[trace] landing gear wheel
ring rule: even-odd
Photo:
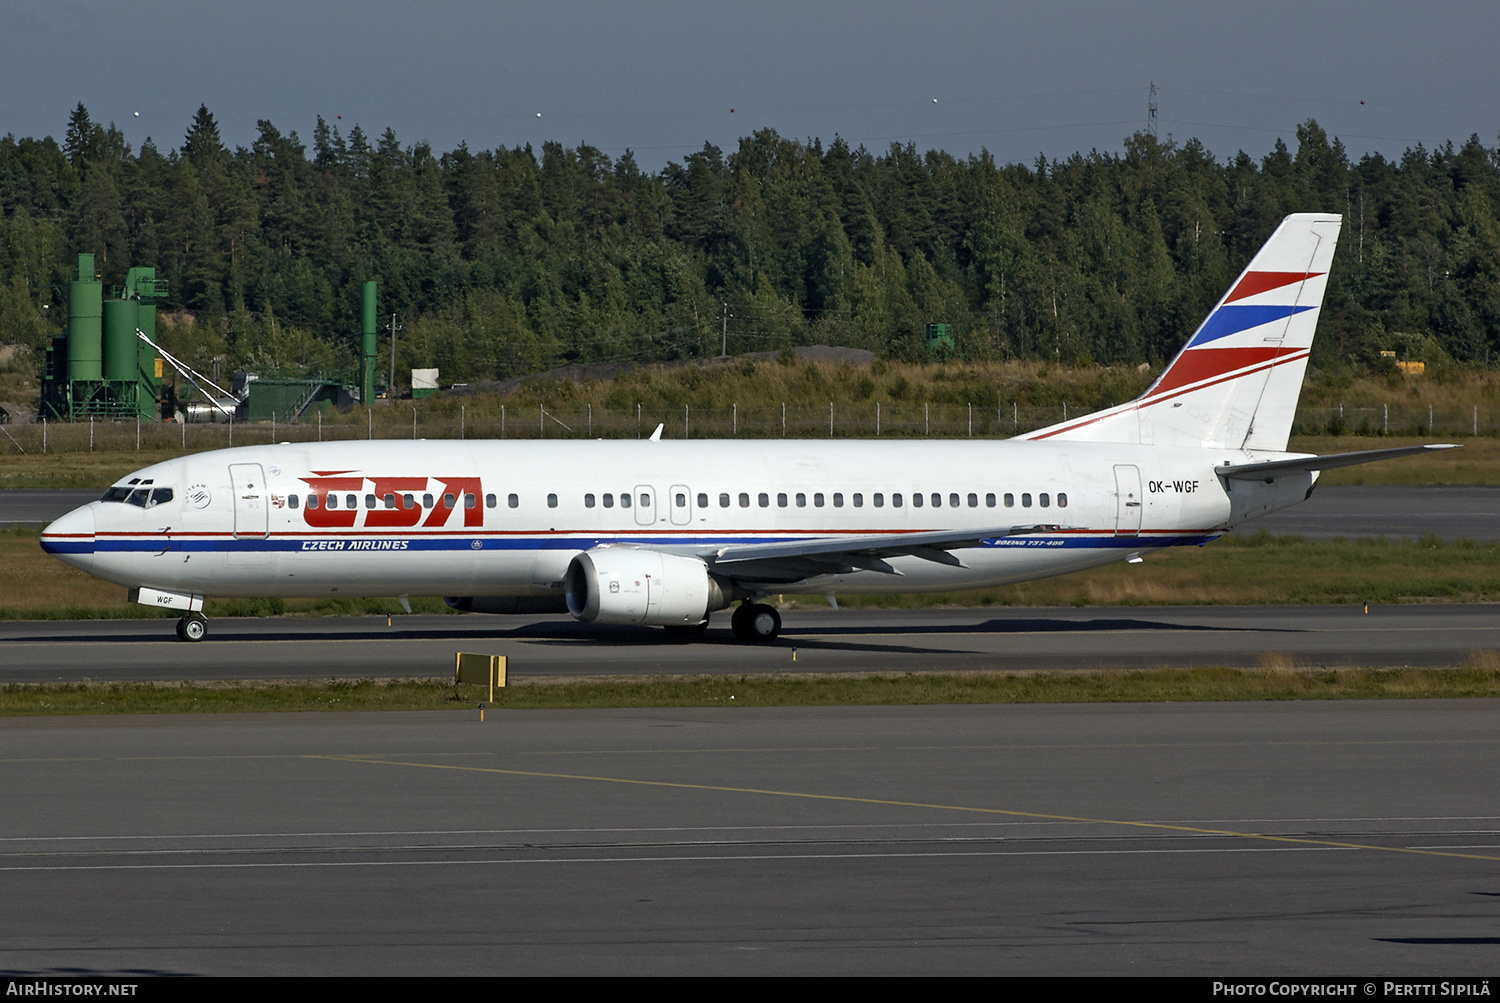
[[[745,603],[736,609],[732,617],[731,623],[734,634],[741,640],[753,642],[766,642],[772,640],[779,635],[781,628],[781,619],[778,612],[774,607],[764,604],[753,604]]]
[[[176,632],[179,640],[191,642],[201,641],[207,633],[207,619],[199,613],[190,613],[180,618],[176,626]]]
[[[667,625],[663,628],[668,635],[684,637],[698,636],[704,633],[709,626],[709,619],[706,615],[703,621],[695,625],[685,625],[679,624]]]

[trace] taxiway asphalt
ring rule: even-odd
[[[1500,648],[1500,603],[1380,606],[1313,606],[798,610],[785,612],[782,637],[764,646],[734,640],[723,617],[698,639],[676,639],[655,628],[617,628],[578,623],[566,617],[431,616],[325,618],[211,619],[208,639],[195,644],[177,641],[171,620],[0,622],[0,683],[93,680],[170,680],[403,677],[447,677],[459,651],[507,655],[512,678],[766,673],[1125,669],[1182,666],[1256,666],[1272,653],[1304,666],[1461,665],[1474,650]]]
[[[472,713],[304,714],[0,720],[0,970],[11,976],[169,975],[702,974],[1443,975],[1493,974],[1500,937],[1500,700],[491,712],[483,724]]]

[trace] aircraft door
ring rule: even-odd
[[[692,517],[692,506],[690,489],[684,485],[673,485],[670,489],[669,508],[671,522],[675,525],[687,525],[691,523]]]
[[[1143,507],[1142,486],[1139,468],[1133,465],[1116,465],[1114,469],[1117,483],[1117,536],[1137,536],[1141,530]]]
[[[654,487],[641,485],[635,488],[635,503],[634,508],[636,521],[639,526],[654,525],[656,521],[656,508]]]
[[[229,465],[234,509],[234,535],[235,539],[248,538],[266,538],[269,533],[269,509],[264,475],[261,464],[242,463]]]

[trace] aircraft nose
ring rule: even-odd
[[[91,570],[95,548],[95,516],[93,503],[73,510],[53,522],[44,529],[40,538],[41,549],[69,564],[86,571]]]

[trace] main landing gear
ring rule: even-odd
[[[201,613],[191,612],[180,618],[176,626],[176,632],[179,640],[193,642],[201,641],[207,633],[207,620]]]
[[[744,602],[732,614],[731,622],[732,630],[736,637],[744,641],[755,642],[767,642],[777,637],[781,629],[781,619],[777,610],[768,604]]]

